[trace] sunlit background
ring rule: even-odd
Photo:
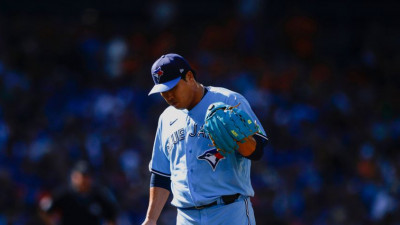
[[[151,64],[162,54],[173,52],[183,55],[197,71],[199,81],[205,85],[226,87],[241,93],[248,99],[270,138],[270,142],[261,161],[252,164],[252,182],[256,193],[252,200],[258,224],[317,225],[339,224],[400,225],[399,203],[400,195],[400,26],[398,1],[349,1],[325,0],[297,1],[257,0],[215,1],[211,0],[193,1],[163,0],[135,1],[48,1],[16,0],[0,2],[0,225],[43,224],[38,215],[38,202],[41,197],[68,183],[69,168],[79,159],[87,159],[95,169],[97,181],[110,189],[118,201],[119,208],[118,225],[134,225],[142,223],[147,209],[149,178],[148,168],[158,117],[167,105],[159,95],[147,96],[153,84],[150,72]],[[175,224],[176,209],[168,203],[160,218],[159,225]]]

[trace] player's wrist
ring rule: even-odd
[[[239,146],[238,151],[242,156],[246,157],[250,155],[255,151],[257,142],[256,141],[252,136],[250,136],[244,139],[246,140],[243,143],[239,142],[237,142],[238,146]]]

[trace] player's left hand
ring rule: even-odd
[[[224,156],[228,154],[238,150],[239,146],[238,143],[241,144],[246,143],[249,138],[255,133],[259,132],[259,128],[257,124],[253,121],[247,113],[242,110],[237,108],[239,106],[231,106],[221,102],[216,102],[218,103],[213,103],[208,107],[205,118],[204,130],[208,134],[214,145],[220,153]]]

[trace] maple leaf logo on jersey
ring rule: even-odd
[[[220,161],[220,160],[225,159],[225,157],[219,153],[216,149],[211,149],[206,151],[201,155],[197,157],[200,160],[204,160],[208,162],[211,166],[213,170],[214,172],[217,166]]]
[[[160,67],[159,67],[154,71],[153,76],[155,76],[155,79],[156,77],[158,84],[160,81],[160,77],[163,75],[164,71],[160,69],[162,68]]]

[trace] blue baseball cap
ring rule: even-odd
[[[164,92],[169,90],[176,86],[184,74],[185,75],[188,71],[193,71],[188,62],[181,56],[177,54],[173,53],[168,53],[170,54],[163,55],[157,60],[153,63],[151,70],[152,77],[155,84],[151,90],[148,95],[156,93]]]

